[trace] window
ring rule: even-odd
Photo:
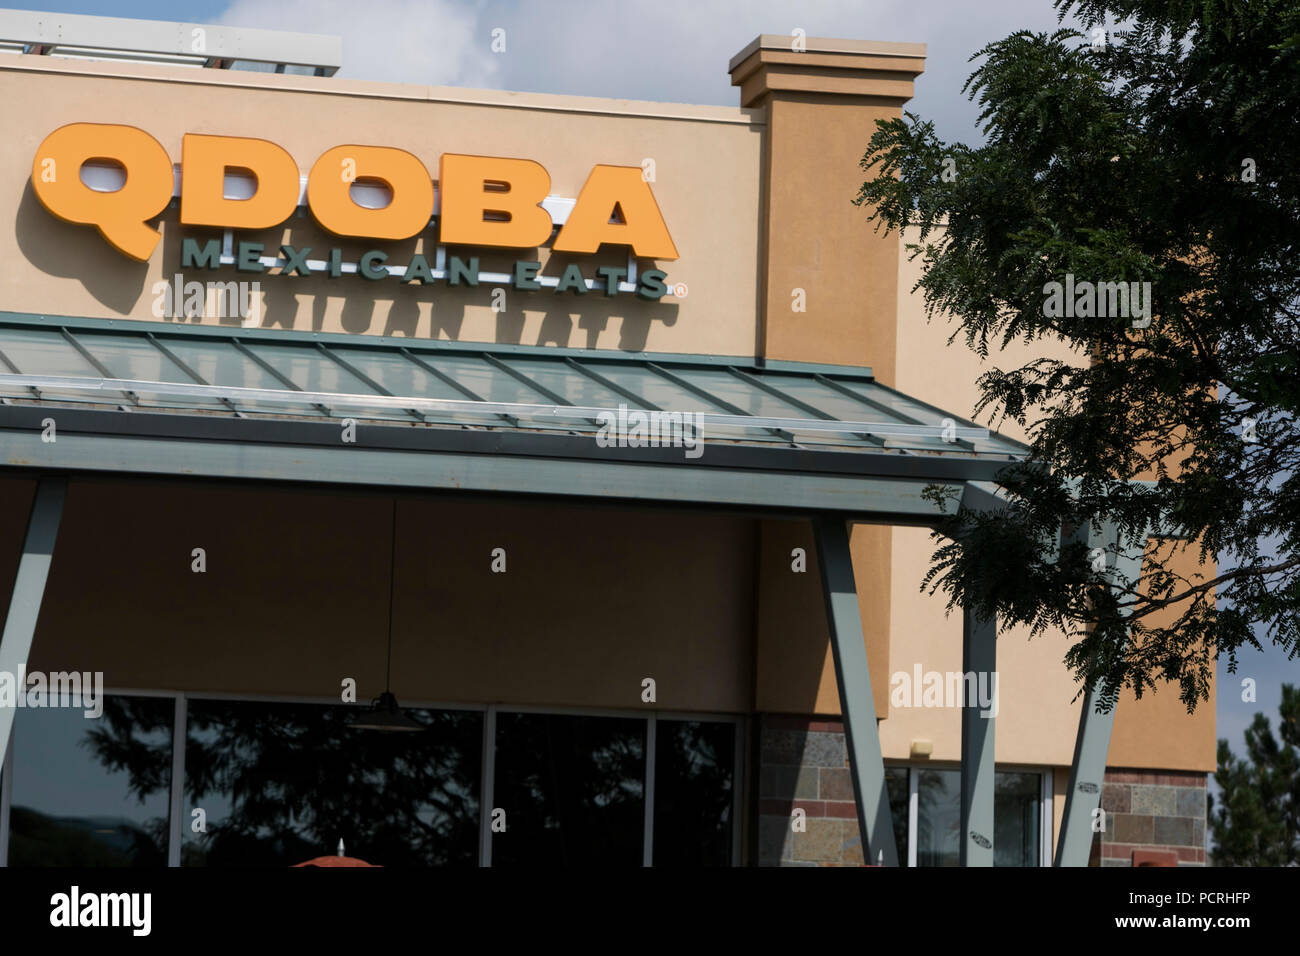
[[[1041,775],[1036,773],[999,772],[995,774],[995,829],[994,844],[995,866],[1033,867],[1039,865],[1042,820]]]
[[[505,830],[492,837],[492,865],[532,864],[548,866],[641,865],[644,810],[645,721],[636,719],[572,716],[538,713],[502,713],[497,719],[494,807],[504,811]]]
[[[167,859],[172,754],[173,698],[104,697],[102,717],[90,720],[80,705],[18,710],[14,719],[9,804],[8,862],[15,866],[165,866]]]
[[[336,853],[341,839],[345,854],[382,866],[473,866],[489,858],[493,865],[727,866],[737,858],[739,719],[676,716],[404,708],[425,730],[387,735],[351,727],[356,705],[158,696],[106,695],[102,720],[87,720],[80,708],[25,709],[17,714],[0,791],[0,863],[109,866],[288,866]],[[173,789],[173,761],[184,770]]]
[[[906,767],[887,767],[885,771],[888,798],[890,803],[896,850],[901,865],[907,865],[908,856],[910,815],[909,772]]]
[[[918,778],[917,866],[959,866],[960,858],[960,772],[924,769],[911,771]]]
[[[923,767],[889,767],[886,771],[890,802],[899,856],[915,866],[960,866],[960,770]],[[995,775],[994,830],[994,866],[1030,866],[1049,865],[1044,854],[1044,819],[1051,819],[1051,798],[1042,772],[997,771]],[[910,833],[909,821],[914,816],[915,834]]]
[[[730,866],[732,859],[734,807],[733,779],[735,756],[735,731],[733,725],[719,722],[680,721],[661,718],[656,721],[656,742],[653,847],[653,861],[656,866]]]
[[[429,866],[477,864],[482,713],[409,709],[404,712],[427,728],[422,732],[391,734],[358,731],[348,723],[358,710],[342,705],[291,704],[256,701],[192,700],[188,701],[182,865],[236,866],[245,865],[288,866],[335,852],[341,839],[346,854],[376,865]],[[203,831],[194,832],[195,811],[202,811]]]

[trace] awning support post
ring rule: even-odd
[[[963,671],[961,711],[961,789],[960,820],[961,824],[960,865],[965,866],[994,866],[995,730],[995,718],[998,707],[998,694],[996,664],[996,618],[980,618],[970,608],[963,611]]]
[[[42,478],[38,482],[28,523],[22,552],[0,642],[0,673],[12,675],[17,682],[28,659],[45,590],[66,494],[66,478]],[[14,706],[0,706],[0,766],[4,763],[16,710]],[[14,686],[15,694],[25,693],[25,687]]]
[[[1093,822],[1100,803],[1102,787],[1115,714],[1115,708],[1104,714],[1098,708],[1104,693],[1100,687],[1094,687],[1084,701],[1078,726],[1070,778],[1056,851],[1054,866],[1087,866],[1094,837]]]
[[[899,866],[896,849],[874,703],[851,556],[848,527],[844,518],[821,514],[813,520],[825,604],[848,751],[864,859],[869,865],[881,858],[886,866]]]
[[[1115,716],[1116,706],[1104,714],[1099,707],[1106,694],[1106,688],[1099,683],[1087,695],[1082,708],[1077,732],[1070,777],[1054,863],[1058,867],[1088,865],[1095,832],[1093,826],[1101,801],[1103,784]],[[1147,536],[1141,538],[1143,550],[1122,548],[1115,526],[1107,522],[1100,534],[1089,528],[1088,541],[1090,548],[1101,548],[1107,552],[1107,580],[1112,586],[1126,582],[1136,585],[1139,580]],[[1113,547],[1115,555],[1108,553]]]
[[[998,674],[996,668],[996,617],[984,618],[967,607],[963,611],[960,803],[960,866],[994,866],[995,720],[999,706]],[[1007,501],[999,495],[996,485],[979,482],[966,482],[960,506],[973,511],[998,512],[1007,508]]]

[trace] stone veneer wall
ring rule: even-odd
[[[1102,807],[1107,812],[1106,829],[1093,843],[1093,866],[1131,866],[1134,850],[1173,850],[1180,865],[1206,865],[1206,797],[1207,775],[1203,773],[1174,773],[1148,770],[1107,768],[1103,784]]]
[[[864,864],[842,722],[806,717],[761,714],[757,719],[759,755],[758,833],[757,859],[759,866],[827,866]],[[1106,830],[1093,842],[1092,865],[1131,866],[1134,849],[1175,851],[1180,865],[1206,865],[1206,775],[1108,767],[1103,783],[1102,806],[1107,813]],[[794,832],[791,823],[794,809],[804,809],[806,831]]]
[[[849,775],[843,722],[776,715],[760,715],[757,721],[759,733],[758,858],[759,866],[817,866],[862,865],[863,858],[852,785]],[[793,832],[791,816],[796,808],[806,811],[806,831]]]

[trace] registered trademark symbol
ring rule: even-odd
[[[678,282],[672,286],[673,295],[678,298],[685,298],[688,294],[688,287],[686,283],[682,282]]]

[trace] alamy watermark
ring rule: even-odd
[[[923,674],[921,665],[917,663],[910,674],[905,671],[897,671],[891,677],[890,706],[901,708],[916,707],[934,708],[979,707],[981,718],[995,718],[998,712],[998,672],[946,672],[930,671]]]
[[[87,719],[98,719],[103,713],[103,672],[28,672],[24,662],[16,675],[9,671],[0,670],[0,707],[38,708],[81,707]]]
[[[102,927],[118,927],[131,929],[134,936],[148,936],[151,931],[151,892],[82,892],[79,886],[74,884],[67,893],[56,893],[51,896],[50,925],[57,928]]]
[[[1151,326],[1151,282],[1076,282],[1073,273],[1066,273],[1064,284],[1052,280],[1043,286],[1044,299],[1043,314],[1047,318],[1074,317],[1121,318],[1132,319],[1132,327],[1142,329]]]
[[[185,281],[182,273],[176,273],[171,281],[159,280],[150,288],[154,297],[151,308],[154,318],[191,318],[238,319],[245,326],[256,326],[261,314],[261,292],[260,281]]]
[[[685,458],[698,459],[704,453],[703,412],[690,412],[629,410],[626,405],[620,405],[617,412],[606,410],[599,412],[596,417],[600,425],[596,438],[597,445],[602,448],[676,447],[685,449]]]

